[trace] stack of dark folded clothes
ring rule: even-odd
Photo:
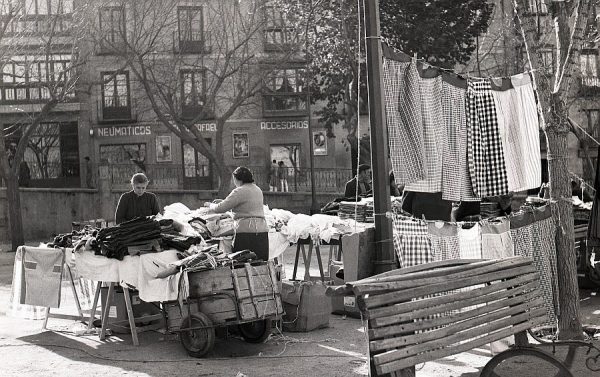
[[[189,236],[185,236],[178,233],[168,233],[162,232],[161,235],[162,240],[162,244],[166,247],[175,249],[179,251],[185,251],[189,249],[191,245],[199,244],[203,240],[199,237]]]
[[[128,254],[128,247],[140,246],[154,243],[161,240],[161,225],[155,220],[153,216],[136,218],[120,224],[116,226],[104,228],[99,231],[96,238],[97,244],[96,255],[100,254],[110,258],[122,260],[124,256]]]

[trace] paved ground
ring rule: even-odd
[[[75,320],[50,318],[48,326],[50,331],[41,331],[42,321],[26,320],[8,317],[6,311],[10,293],[14,253],[6,252],[0,244],[0,352],[2,356],[2,376],[166,376],[286,376],[309,377],[362,376],[368,375],[366,361],[366,339],[361,320],[334,315],[330,316],[330,327],[306,333],[277,332],[264,344],[248,344],[233,336],[218,339],[214,350],[206,359],[189,358],[176,336],[159,331],[140,333],[140,346],[134,348],[128,335],[113,335],[102,343],[95,335],[77,336],[83,325]],[[492,356],[490,347],[486,346],[469,352],[417,366],[417,377],[476,377]],[[505,376],[553,376],[544,365],[528,357],[508,365]],[[580,348],[570,350],[566,347],[556,347],[557,356],[563,360],[571,360],[574,376],[588,377],[595,375],[585,368],[586,349]],[[600,297],[591,295],[592,291],[582,291],[583,323],[600,326]],[[70,291],[64,289],[62,302],[65,314],[75,313]],[[286,274],[291,276],[293,248],[285,252]]]

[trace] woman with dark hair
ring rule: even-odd
[[[265,219],[263,205],[263,195],[262,191],[254,182],[252,174],[246,167],[237,167],[233,173],[233,181],[236,187],[225,199],[217,204],[213,203],[205,203],[213,213],[222,213],[232,210],[237,224],[237,228],[232,251],[234,252],[248,249],[252,251],[256,254],[258,259],[268,260],[269,254],[268,228]]]

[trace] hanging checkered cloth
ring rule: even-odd
[[[558,290],[554,288],[557,280],[552,277],[556,277],[554,235],[554,223],[552,217],[526,225],[511,229],[510,233],[515,247],[515,255],[529,257],[533,259],[533,263],[539,275],[541,292],[544,299],[544,303],[548,320],[547,325],[555,325],[556,321],[555,308],[555,304],[558,312],[558,302],[555,298],[555,294]],[[521,216],[521,214],[517,214],[514,216]],[[514,223],[510,223],[512,228]]]
[[[434,261],[440,261],[460,258],[460,253],[459,240],[457,230],[457,226],[454,224],[443,222],[433,221],[428,223],[428,231],[431,242],[432,252]]]
[[[508,193],[508,185],[502,145],[498,127],[495,104],[491,90],[489,79],[469,79],[468,84],[466,101],[467,107],[467,148],[469,169],[474,192],[477,196],[482,197],[504,195]]]
[[[447,148],[443,158],[442,173],[442,199],[450,201],[478,201],[481,200],[474,195],[467,163],[467,140],[465,103],[466,89],[458,86],[463,83],[455,82],[460,79],[445,72],[442,75],[442,112],[447,135]]]
[[[423,127],[421,111],[419,83],[420,78],[416,66],[416,61],[409,63],[398,62],[384,57],[383,62],[383,84],[385,99],[385,106],[387,121],[389,149],[392,167],[397,185],[416,181],[424,178],[424,154]]]
[[[410,191],[434,193],[442,191],[442,173],[443,157],[446,152],[447,138],[442,109],[442,79],[440,74],[436,77],[432,78],[420,78],[420,97],[423,126],[424,153],[425,165],[424,179],[414,183],[406,184],[405,189]]]
[[[404,216],[398,213],[394,213],[393,229],[394,243],[396,253],[400,262],[400,267],[408,267],[425,263],[429,263],[433,261],[431,242],[428,235],[427,227],[427,223],[424,221]]]

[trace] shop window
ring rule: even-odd
[[[78,127],[76,122],[61,123],[55,122],[49,122],[39,124],[35,133],[30,136],[25,151],[22,164],[27,166],[30,176],[31,186],[43,187],[74,186],[79,184],[79,161],[78,138]],[[20,125],[13,125],[14,132],[9,144],[9,151],[16,149],[20,136]]]
[[[184,182],[184,189],[212,189],[212,177],[211,173],[212,171],[210,162],[208,158],[199,152],[198,152],[189,144],[182,142]],[[212,145],[212,141],[209,137],[204,140],[210,145]]]
[[[40,102],[50,99],[50,87],[56,94],[60,94],[62,82],[67,82],[70,78],[71,55],[65,55],[55,54],[47,56],[13,56],[10,61],[4,64],[0,84],[0,101],[5,102]],[[65,94],[65,99],[74,99],[75,95],[74,90]]]
[[[101,163],[105,163],[109,165],[111,179],[113,183],[120,185],[127,185],[130,180],[132,175],[137,172],[142,172],[147,173],[146,154],[146,143],[129,143],[127,144],[122,144],[100,145],[99,150]]]
[[[181,88],[181,93],[182,115],[183,118],[191,119],[199,117],[205,109],[206,101],[205,91],[206,79],[206,70],[183,70],[180,72]],[[204,119],[209,115],[205,113]]]
[[[265,14],[264,43],[264,47],[265,51],[274,51],[290,49],[298,44],[298,38],[296,29],[288,16],[280,11],[278,7],[269,4],[264,8]]]
[[[108,54],[116,52],[125,47],[124,41],[126,37],[125,20],[125,12],[124,7],[116,6],[111,6],[109,7],[101,7],[99,11],[100,42],[99,46],[100,50],[97,52],[104,54]]]
[[[131,105],[129,91],[129,77],[128,72],[121,73],[111,72],[106,72],[102,74],[102,98],[101,121],[124,120],[131,120]]]
[[[203,8],[199,6],[179,6],[177,9],[178,23],[177,42],[178,52],[183,53],[206,53],[210,52],[209,47],[207,44],[207,34],[204,30]]]
[[[290,114],[288,113],[305,114],[307,109],[306,102],[306,94],[304,88],[304,81],[305,69],[281,69],[272,71],[266,78],[263,84],[263,107],[264,115],[278,115],[282,113]]]

